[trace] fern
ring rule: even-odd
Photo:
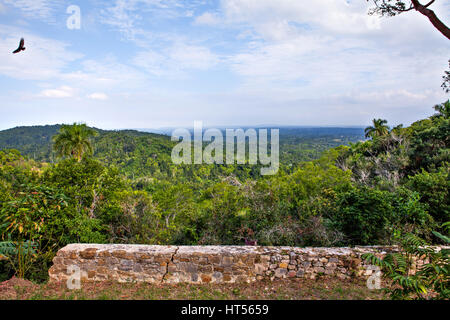
[[[384,278],[390,280],[390,287],[385,289],[390,295],[392,299],[411,299],[409,298],[424,299],[431,296],[428,293],[433,292],[435,299],[448,299],[450,295],[449,281],[450,277],[449,254],[450,250],[446,248],[436,251],[427,244],[426,241],[412,234],[405,234],[401,237],[400,246],[400,251],[387,254],[382,260],[373,254],[365,254],[361,257],[369,263],[380,267]],[[432,233],[446,244],[450,244],[449,237],[437,232]],[[412,268],[415,262],[421,259],[426,262],[413,273]],[[450,230],[450,223],[448,222],[441,226],[445,229]]]
[[[32,255],[37,253],[36,246],[37,246],[35,243],[28,240],[21,243],[21,245],[20,246],[18,242],[12,241],[6,241],[0,242],[0,256],[5,257],[5,258],[17,255],[19,253],[32,254]]]
[[[433,230],[433,234],[445,243],[448,244],[450,244],[450,238],[446,236],[441,234],[441,233],[434,231]]]
[[[16,252],[16,247],[13,241],[4,241],[4,242],[0,242],[0,258],[7,259],[7,257],[15,254]]]

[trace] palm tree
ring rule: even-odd
[[[389,132],[389,128],[387,125],[387,120],[379,119],[373,119],[372,122],[373,122],[373,126],[368,126],[370,127],[365,128],[365,136],[366,138],[371,137],[371,138],[383,136],[388,134]]]
[[[437,111],[437,114],[433,115],[436,117],[444,117],[442,118],[448,119],[450,116],[450,100],[447,101],[441,104],[437,105],[434,106],[435,111]]]
[[[90,128],[85,124],[79,124],[75,123],[72,125],[63,125],[60,129],[60,133],[53,137],[54,149],[59,157],[70,156],[80,162],[83,157],[84,153],[92,153],[93,149],[90,141],[90,137],[97,135],[97,131]]]

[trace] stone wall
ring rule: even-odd
[[[271,247],[243,246],[164,246],[108,244],[104,245],[88,244],[71,244],[59,250],[53,261],[53,266],[49,269],[50,282],[66,281],[70,276],[68,267],[75,265],[81,269],[81,281],[104,281],[164,283],[176,283],[180,282],[201,283],[250,282],[268,278],[272,280],[278,278],[314,278],[321,274],[338,277],[344,279],[351,277],[367,277],[374,272],[361,258],[362,253],[372,252],[381,257],[388,251],[396,250],[394,247],[319,248]]]

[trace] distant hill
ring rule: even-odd
[[[54,135],[57,134],[60,129],[61,125],[47,125],[43,126],[27,126],[17,127],[1,131],[0,132],[0,150],[5,149],[17,149],[24,155],[37,160],[44,160],[48,161],[51,157],[51,140]]]
[[[252,128],[257,130],[262,129],[280,129],[280,136],[294,135],[298,137],[318,137],[342,135],[348,138],[364,138],[364,127],[357,126],[345,127],[320,127],[298,126],[289,126],[259,125],[254,127],[242,126],[214,127],[214,129],[219,129],[225,135],[225,129],[241,129],[245,130]],[[138,128],[134,130],[142,132],[155,133],[159,134],[170,135],[177,127],[164,127],[156,129],[146,128]],[[193,134],[193,127],[187,127],[185,128]],[[211,128],[209,127],[203,127],[203,131]]]
[[[151,133],[141,132],[134,130],[105,130],[94,128],[100,134],[93,138],[94,151],[94,155],[104,160],[111,159],[112,154],[121,157],[134,152],[141,143],[148,146],[149,150],[157,153],[162,152],[167,152],[171,147],[172,143],[168,136]],[[54,155],[52,151],[52,139],[59,131],[62,125],[54,125],[17,127],[0,131],[0,150],[7,149],[17,149],[25,156],[38,161],[52,162]]]
[[[170,157],[172,148],[176,144],[170,140],[170,136],[134,130],[104,130],[93,128],[98,131],[99,135],[93,138],[94,156],[106,164],[115,165],[130,177],[143,176],[157,172],[170,171],[169,168],[172,164]],[[363,128],[333,128],[325,127],[321,128],[305,127],[280,127],[280,162],[287,165],[319,158],[322,152],[328,149],[365,139]],[[52,148],[52,137],[59,132],[61,125],[46,125],[42,126],[16,127],[11,129],[0,131],[0,150],[9,149],[17,149],[25,156],[38,161],[55,162],[56,158]]]
[[[293,164],[302,161],[307,161],[317,159],[326,150],[342,145],[346,145],[360,141],[365,139],[363,127],[317,127],[295,126],[277,126],[269,125],[263,126],[249,127],[244,126],[228,127],[230,129],[241,129],[246,130],[250,128],[258,129],[267,129],[270,135],[270,129],[279,129],[280,141],[280,162],[286,164]],[[166,127],[157,130],[151,129],[138,129],[139,131],[150,132],[155,132],[170,135],[175,128]],[[224,136],[225,138],[225,128],[218,127]],[[187,128],[193,136],[193,128]],[[207,127],[203,127],[203,131],[207,130]]]

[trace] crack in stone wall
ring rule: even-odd
[[[176,255],[179,249],[178,246],[175,250],[175,251],[172,256],[169,262],[167,262],[166,267],[166,271],[161,280],[161,283],[164,283],[165,280],[167,275],[169,274],[169,267],[171,263],[173,263],[175,255]]]

